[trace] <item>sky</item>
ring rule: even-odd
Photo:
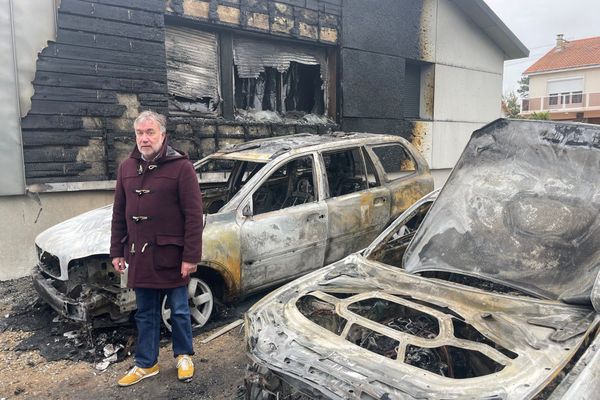
[[[511,91],[516,91],[521,74],[525,70],[555,46],[557,34],[562,33],[566,40],[575,40],[589,37],[600,36],[600,0],[506,0],[484,0],[489,6],[530,51],[530,58],[506,61],[504,65],[504,73],[503,90],[505,94]]]

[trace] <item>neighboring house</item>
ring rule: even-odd
[[[523,99],[521,114],[526,116],[536,112],[548,112],[551,120],[572,120],[600,124],[600,37],[596,37],[570,41],[565,40],[562,34],[558,34],[556,42],[556,46],[526,70],[523,74],[529,77],[529,98]]]
[[[10,0],[0,11],[2,54],[6,62],[1,64],[0,83],[8,90],[0,92],[0,101],[7,106],[1,111],[7,125],[0,139],[3,172],[0,188],[0,217],[11,229],[0,233],[0,279],[24,276],[35,262],[33,239],[39,231],[81,211],[110,203],[117,165],[133,148],[132,121],[140,110],[151,109],[168,114],[170,140],[196,160],[227,144],[257,138],[305,132],[322,133],[336,129],[401,135],[416,145],[431,166],[438,185],[443,182],[459,156],[472,131],[500,116],[503,61],[527,56],[528,50],[482,0],[21,0]]]

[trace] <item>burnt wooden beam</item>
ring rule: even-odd
[[[157,42],[164,42],[164,29],[131,24],[122,22],[108,21],[96,18],[92,18],[76,15],[59,13],[58,24],[58,29],[66,29],[77,30],[85,32],[108,34],[136,39],[140,39]]]
[[[116,90],[122,92],[139,93],[137,92],[152,93],[166,93],[167,89],[167,84],[158,82],[130,79],[120,79],[108,77],[103,77],[66,74],[41,71],[36,71],[35,83],[40,85],[53,86],[82,88],[93,89]]]
[[[32,115],[28,115],[21,120],[21,128],[25,130],[28,129],[32,130],[37,129],[43,130],[52,129],[79,129],[83,128],[83,123],[81,117],[67,116],[60,116]]]
[[[60,146],[48,146],[41,148],[33,148],[24,153],[24,159],[25,163],[34,163],[55,162],[59,161],[64,162],[73,162],[77,161],[77,156],[79,152],[78,148],[67,149]]]
[[[45,146],[59,146],[63,145],[80,146],[84,146],[88,145],[89,139],[95,136],[102,136],[102,132],[98,131],[39,131],[41,130],[32,131],[22,130],[22,136],[24,147]]]
[[[133,54],[126,52],[105,49],[101,49],[65,44],[51,43],[41,51],[42,56],[54,57],[64,59],[110,63],[123,65],[142,66],[146,66],[158,68],[165,68],[165,54],[144,57],[137,54]]]
[[[58,114],[63,115],[88,116],[120,117],[126,109],[126,106],[118,104],[95,103],[51,101],[45,100],[34,100],[35,104],[33,104],[29,114],[34,115],[39,114],[54,115]]]
[[[70,88],[55,87],[35,85],[34,83],[34,94],[32,97],[33,100],[48,100],[68,102],[90,102],[114,104],[117,104],[117,97],[115,93],[111,91],[96,90],[92,89]]]
[[[58,31],[57,39],[56,43],[70,44],[85,47],[89,47],[101,49],[106,49],[146,55],[163,55],[165,51],[163,43],[146,41],[144,40],[127,38],[108,34],[91,33],[64,29]]]
[[[137,9],[124,8],[115,6],[78,0],[61,0],[60,9],[61,13],[88,16],[103,19],[109,21],[126,22],[132,24],[143,25],[155,27],[160,27],[164,26],[164,19],[161,14],[144,11]],[[122,3],[126,6],[127,2]]]
[[[233,58],[233,36],[231,32],[221,32],[219,39],[220,70],[221,72],[221,92],[223,97],[222,110],[223,119],[234,120],[234,74],[233,67],[234,63]]]
[[[139,66],[132,66],[92,62],[88,61],[73,62],[68,60],[45,56],[41,56],[38,60],[37,67],[38,71],[65,73],[77,75],[100,76],[116,78],[120,78],[146,80],[166,83],[167,79],[166,70],[164,69]]]
[[[25,170],[28,176],[35,177],[56,176],[57,174],[66,175],[76,175],[90,168],[88,163],[57,163],[51,162],[49,163],[38,163],[34,164],[28,163],[25,164]]]
[[[165,0],[83,0],[90,3],[112,5],[127,8],[138,9],[147,11],[151,12],[162,13],[165,8]]]

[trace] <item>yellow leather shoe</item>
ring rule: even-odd
[[[135,366],[125,375],[118,381],[118,385],[124,387],[133,385],[139,382],[144,379],[159,374],[159,366],[157,362],[155,365],[149,368],[143,368]]]
[[[188,355],[179,355],[177,359],[178,380],[183,381],[189,382],[192,378],[194,373],[194,366],[190,356]]]

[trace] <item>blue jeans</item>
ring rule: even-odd
[[[142,368],[149,368],[156,364],[158,360],[160,335],[161,313],[161,294],[166,294],[171,312],[170,318],[172,329],[172,342],[174,357],[185,354],[193,356],[191,321],[188,300],[187,285],[175,288],[165,289],[135,288],[137,308],[135,316],[138,334],[135,355],[135,364]]]

